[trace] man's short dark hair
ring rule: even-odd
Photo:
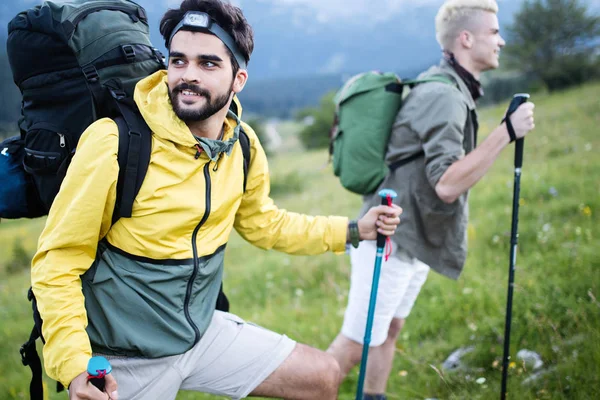
[[[169,9],[164,15],[160,23],[160,32],[165,41],[165,46],[169,48],[169,41],[171,34],[177,25],[183,18],[186,12],[191,11],[200,11],[209,14],[212,19],[232,37],[241,54],[248,63],[254,47],[253,32],[252,28],[245,18],[240,8],[221,0],[184,0],[178,9]],[[231,59],[234,75],[239,69],[239,65],[231,51],[226,47],[228,53]]]

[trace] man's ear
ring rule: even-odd
[[[463,30],[459,35],[459,40],[462,47],[468,49],[472,48],[473,44],[473,36],[471,32],[467,30]]]
[[[234,93],[238,93],[242,91],[245,85],[248,78],[248,74],[247,70],[243,69],[239,69],[236,74],[235,79],[234,77],[233,87],[232,89]]]

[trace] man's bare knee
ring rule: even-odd
[[[327,351],[330,354],[338,361],[341,372],[340,379],[343,379],[348,372],[356,365],[360,362],[362,351],[362,344],[356,342],[348,338],[340,333],[331,344]]]
[[[317,399],[330,400],[337,399],[338,388],[339,388],[341,372],[339,363],[331,354],[323,353],[318,358],[313,360],[313,369],[312,380],[306,399]]]

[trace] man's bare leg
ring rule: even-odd
[[[393,364],[393,359],[395,354],[396,344],[399,334],[404,325],[405,319],[393,318],[388,331],[388,335],[384,343],[381,345],[370,349],[368,358],[364,389],[365,393],[374,394],[385,394],[387,383]]]
[[[365,381],[365,393],[376,394],[384,394],[391,370],[395,353],[395,344],[405,321],[404,319],[393,318],[388,331],[388,335],[385,341],[382,345],[370,348]],[[341,334],[340,333],[332,343],[327,351],[335,357],[340,366],[340,384],[353,367],[360,363],[362,355],[362,345],[352,340]]]
[[[288,358],[262,383],[249,395],[251,396],[274,397],[289,400],[333,400],[337,399],[340,377],[340,371],[338,363],[334,357],[320,350],[298,343]]]

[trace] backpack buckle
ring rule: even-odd
[[[25,366],[29,365],[29,361],[27,355],[27,349],[29,345],[29,341],[21,346],[19,352],[20,352],[22,364]]]
[[[123,54],[127,62],[131,62],[130,63],[134,61],[136,56],[135,50],[132,45],[122,45],[121,48]]]
[[[109,88],[109,91],[112,97],[117,100],[121,100],[127,96],[126,92],[124,90],[117,88]]]
[[[98,73],[94,65],[90,64],[85,66],[81,69],[87,81],[94,83],[99,81],[99,77]]]
[[[164,66],[166,61],[164,56],[161,51],[156,48],[152,48],[152,52],[155,58],[158,62]]]

